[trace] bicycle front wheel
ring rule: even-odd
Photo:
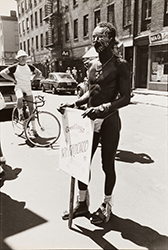
[[[14,131],[14,132],[17,136],[21,136],[24,132],[24,126],[23,121],[20,121],[19,118],[17,106],[16,108],[15,106],[12,112],[12,124]]]
[[[39,111],[36,113],[31,115],[28,119],[25,125],[25,134],[28,141],[35,146],[40,147],[46,147],[51,145],[55,143],[58,139],[60,137],[61,127],[60,123],[56,116],[49,112],[45,111]]]

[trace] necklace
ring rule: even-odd
[[[98,65],[96,65],[96,68],[95,77],[97,81],[98,79],[103,72],[103,68],[112,60],[113,56],[113,54],[105,63],[99,66],[101,68],[99,69],[98,70]]]

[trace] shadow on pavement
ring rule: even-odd
[[[140,225],[140,224],[129,219],[124,219],[117,216],[113,214],[109,222],[98,225],[102,228],[92,231],[76,224],[74,225],[79,228],[79,230],[74,228],[71,229],[76,232],[84,235],[90,238],[103,249],[107,249],[116,250],[118,249],[103,237],[104,236],[109,232],[111,231],[115,231],[120,232],[122,237],[125,239],[130,241],[139,246],[144,247],[145,247],[150,250],[167,250],[168,248],[168,237],[163,235],[161,235],[156,231],[148,227]]]
[[[0,192],[0,196],[1,204],[0,208],[1,218],[0,230],[1,234],[1,238],[0,246],[1,244],[1,249],[6,250],[12,249],[10,247],[5,244],[4,240],[8,237],[16,234],[31,228],[47,222],[47,220],[46,220],[29,210],[25,208],[25,202],[20,202],[16,200],[13,200],[11,197],[4,193]]]
[[[4,110],[0,110],[0,122],[9,121],[11,121],[12,113],[12,109],[2,109]]]
[[[117,151],[116,155],[115,160],[124,162],[133,163],[138,162],[142,164],[146,164],[153,163],[154,161],[150,156],[144,153],[134,153],[130,151],[118,150]]]

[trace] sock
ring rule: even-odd
[[[35,121],[33,121],[35,120],[31,121],[32,125],[32,129],[35,130],[36,130],[35,127]]]
[[[104,202],[105,204],[108,203],[112,205],[112,195],[105,195],[104,198]]]
[[[87,190],[79,190],[79,202],[82,202],[86,200],[86,194]]]
[[[18,109],[18,113],[20,117],[23,113],[22,107],[21,109]]]

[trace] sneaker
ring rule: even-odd
[[[90,219],[91,223],[96,225],[97,224],[106,223],[110,220],[111,212],[112,214],[111,209],[111,205],[108,203],[102,203],[99,209],[91,215]]]
[[[73,219],[77,217],[86,215],[89,211],[88,206],[86,202],[86,201],[81,202],[77,201],[76,206],[73,210]],[[65,211],[62,216],[63,221],[64,220],[68,220],[69,218],[69,212],[67,211]]]
[[[24,119],[24,115],[23,114],[19,114],[19,121],[23,121]]]
[[[30,137],[33,138],[31,137],[35,138],[38,137],[38,134],[36,130],[32,129],[31,131],[30,129]]]

